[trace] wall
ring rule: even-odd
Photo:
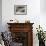
[[[35,0],[18,0],[20,1],[16,0],[3,0],[2,3],[2,22],[4,27],[8,21],[11,19],[16,19],[20,21],[20,22],[24,22],[27,18],[28,19],[32,22],[37,23],[38,22],[39,24],[39,21],[40,17],[39,19],[40,11],[40,0],[39,1],[37,0],[33,1]],[[27,15],[21,15],[17,16],[19,15],[14,15],[14,5],[16,5],[17,4],[22,4],[23,6],[23,4],[27,5]],[[7,29],[5,27],[3,28]],[[23,18],[23,19],[22,20],[22,18]],[[25,20],[25,18],[26,18],[26,19]],[[37,20],[38,20],[38,21],[37,22]]]
[[[40,6],[41,12],[45,14],[46,12],[46,0],[40,0]]]
[[[40,23],[43,28],[44,31],[46,31],[46,20],[45,22],[46,18],[46,0],[40,0]]]
[[[2,0],[0,0],[0,31],[2,31]]]
[[[44,30],[46,29],[45,26],[46,28],[46,21],[45,23],[46,17],[41,11],[43,11],[41,9],[43,6],[40,6],[40,0],[2,0],[2,23],[3,29],[1,30],[6,31],[8,30],[8,27],[7,22],[10,22],[8,21],[12,19],[15,20],[16,19],[20,21],[18,22],[25,22],[25,20],[30,20],[31,23],[34,23],[33,28],[33,44],[34,46],[38,46],[38,40],[36,36],[36,26],[37,28],[40,23]],[[14,15],[14,5],[27,5],[27,15]],[[42,1],[41,4],[42,5]]]

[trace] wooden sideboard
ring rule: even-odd
[[[12,33],[12,37],[13,41],[17,42],[18,43],[22,43],[22,46],[33,46],[33,30],[31,29],[33,29],[32,25],[34,24],[32,23],[6,23],[10,26],[8,27],[10,32]]]

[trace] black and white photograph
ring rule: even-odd
[[[27,5],[14,5],[14,14],[17,15],[26,15],[27,13]]]

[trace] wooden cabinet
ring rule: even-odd
[[[31,29],[33,29],[32,25],[34,24],[32,23],[6,23],[9,25],[8,29],[9,27],[9,31],[11,31],[13,40],[14,41],[18,43],[22,43],[23,45],[21,46],[33,46],[33,30]]]

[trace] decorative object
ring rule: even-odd
[[[12,20],[11,20],[9,21],[14,21]]]
[[[30,23],[30,20],[26,20],[25,23]]]
[[[26,15],[27,13],[27,5],[14,5],[14,14],[17,15]]]
[[[16,19],[12,19],[8,22],[11,23],[18,23],[20,22]]]
[[[45,37],[42,27],[41,28],[39,24],[39,28],[35,28],[37,29],[37,34],[35,35],[38,35],[39,45],[40,46],[45,46]]]

